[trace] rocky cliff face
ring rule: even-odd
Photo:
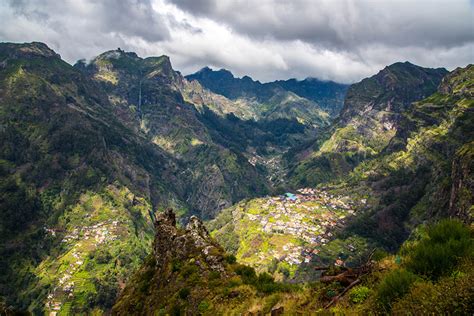
[[[76,65],[106,91],[117,115],[125,124],[145,137],[151,142],[176,159],[180,167],[180,175],[185,181],[180,193],[189,206],[190,211],[204,218],[213,218],[220,209],[248,196],[264,194],[268,189],[268,184],[263,176],[241,155],[247,148],[229,149],[216,142],[212,135],[213,130],[202,122],[201,115],[194,105],[186,102],[185,98],[197,99],[193,91],[199,94],[198,87],[190,86],[178,72],[174,71],[167,56],[142,58],[133,53],[128,53],[119,49],[101,54],[87,65]],[[201,90],[203,103],[211,100],[209,94]],[[196,103],[203,106],[198,97]],[[216,100],[224,101],[216,96]]]
[[[156,231],[152,254],[142,268],[124,290],[114,308],[114,314],[121,315],[139,314],[153,315],[160,311],[172,312],[176,310],[188,313],[196,313],[199,309],[200,302],[205,301],[206,297],[213,297],[215,293],[210,283],[218,286],[235,274],[230,268],[226,260],[226,254],[216,242],[212,240],[202,222],[197,217],[191,217],[185,229],[177,227],[175,214],[171,209],[161,213],[157,214],[155,224]]]
[[[385,150],[399,130],[406,132],[406,127],[400,128],[402,113],[408,110],[412,102],[423,99],[435,92],[443,76],[448,72],[444,69],[428,69],[407,63],[396,63],[385,68],[375,75],[350,86],[344,102],[344,106],[338,119],[308,147],[288,155],[289,160],[293,154],[298,158],[289,162],[292,167],[289,175],[292,180],[293,184],[303,185],[314,184],[345,175],[362,161],[368,158],[373,157]]]
[[[412,228],[424,221],[430,221],[449,216],[457,217],[468,223],[472,222],[473,191],[472,186],[472,151],[474,115],[472,94],[473,90],[474,67],[470,65],[464,68],[455,70],[444,77],[437,91],[430,96],[413,104],[408,110],[401,113],[401,127],[391,141],[395,145],[359,165],[351,174],[350,181],[356,186],[363,187],[364,180],[369,185],[371,194],[380,198],[377,206],[368,214],[358,220],[356,232],[374,238],[394,247],[406,238]],[[389,234],[393,236],[392,240],[386,239]]]
[[[474,114],[472,109],[472,105],[474,97],[474,85],[473,78],[474,66],[470,65],[464,69],[458,68],[449,75],[444,78],[438,89],[439,95],[452,96],[458,102],[463,102],[465,106],[461,109],[464,113],[457,121],[458,127],[454,130],[458,135],[463,137],[467,142],[454,153],[452,161],[451,172],[451,179],[452,183],[450,192],[449,209],[449,216],[461,218],[465,223],[472,223],[474,216],[472,206],[474,202],[474,147],[472,125],[474,122]]]
[[[472,142],[465,145],[456,153],[452,163],[452,170],[451,179],[452,183],[451,187],[449,205],[449,216],[456,217],[461,219],[467,223],[472,223],[474,217],[474,213],[472,207],[474,203],[474,143]]]
[[[426,98],[436,91],[443,77],[448,73],[446,69],[442,68],[434,69],[420,67],[407,62],[403,63],[396,63],[388,66],[375,75],[350,86],[344,102],[344,107],[341,113],[341,120],[347,121],[358,115],[370,114],[373,111],[382,111],[396,113],[400,113],[407,109],[412,102]]]
[[[222,248],[216,243],[212,241],[208,232],[201,220],[194,216],[191,217],[185,229],[183,230],[176,227],[176,218],[173,210],[168,210],[163,213],[159,213],[156,217],[155,224],[155,240],[153,248],[154,252],[154,256],[158,269],[158,273],[165,279],[169,278],[167,268],[173,262],[185,262],[192,259],[201,270],[203,274],[213,271],[218,272],[222,277],[226,277],[226,273]]]

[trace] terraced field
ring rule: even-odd
[[[40,282],[47,290],[45,309],[50,315],[68,315],[81,312],[76,306],[88,306],[92,307],[103,300],[107,301],[108,297],[103,297],[104,288],[112,293],[111,299],[124,284],[128,275],[127,270],[137,268],[150,247],[152,234],[151,221],[148,212],[147,202],[137,199],[128,189],[109,186],[102,195],[86,193],[81,196],[78,204],[65,216],[60,219],[61,226],[55,227],[45,227],[45,231],[51,239],[60,244],[60,253],[52,255],[37,268],[37,273],[40,277]],[[137,223],[143,225],[145,229],[137,229],[131,220],[141,218]],[[113,282],[108,282],[110,275],[114,275]]]
[[[336,238],[337,233],[344,228],[351,217],[364,210],[368,205],[367,197],[354,200],[346,196],[333,193],[328,189],[314,189],[306,188],[300,190],[295,194],[289,193],[281,196],[260,198],[242,202],[227,210],[215,220],[209,223],[209,227],[214,237],[225,246],[227,250],[233,252],[240,262],[253,266],[256,270],[269,272],[279,279],[296,279],[310,277],[308,273],[316,275],[314,268],[322,264],[335,263],[342,266],[356,258],[353,254],[362,252],[367,246],[366,241],[358,237],[351,237],[343,240]]]

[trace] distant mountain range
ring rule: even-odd
[[[186,77],[189,81],[197,80],[201,85],[215,93],[223,95],[230,99],[235,100],[241,99],[254,101],[263,105],[272,105],[279,100],[296,96],[299,102],[305,102],[305,107],[318,107],[322,110],[330,114],[331,117],[337,116],[343,105],[345,95],[349,86],[329,81],[322,81],[315,78],[309,78],[302,80],[290,79],[286,81],[282,80],[266,83],[262,83],[247,76],[240,78],[235,78],[233,74],[227,70],[223,69],[215,71],[207,67],[199,71]],[[286,106],[290,109],[299,106],[298,102],[294,102]],[[270,113],[276,109],[271,107],[267,109]],[[261,115],[268,115],[264,109]],[[262,107],[267,110],[265,106]]]

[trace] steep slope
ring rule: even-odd
[[[237,258],[261,271],[271,272],[277,277],[294,279],[303,278],[316,278],[320,275],[312,267],[336,262],[350,266],[376,246],[392,252],[422,223],[435,221],[447,217],[456,217],[469,224],[473,221],[472,159],[474,115],[474,67],[471,65],[463,69],[457,69],[443,78],[436,93],[397,113],[397,131],[384,150],[363,162],[341,179],[330,179],[332,183],[322,183],[316,188],[302,188],[294,195],[249,200],[223,211],[217,218],[208,224],[212,234],[227,250],[235,254]]]
[[[226,259],[223,249],[210,238],[201,221],[195,217],[191,218],[185,229],[176,227],[176,220],[175,215],[170,209],[162,213],[158,214],[155,223],[155,229],[156,233],[152,256],[148,258],[144,268],[138,273],[130,284],[123,292],[120,299],[114,308],[114,313],[120,315],[138,314],[143,315],[152,315],[161,310],[163,313],[180,311],[188,313],[197,313],[205,304],[207,296],[215,295],[215,287],[229,281],[235,275]]]
[[[320,105],[321,109],[329,113],[330,117],[336,117],[342,109],[344,103],[344,99],[349,85],[342,84],[331,81],[322,81],[312,77],[301,80],[292,79],[284,80],[279,80],[274,83],[280,86],[286,90],[290,91],[299,96],[315,102]]]
[[[256,274],[253,269],[235,262],[235,257],[226,253],[210,236],[200,220],[193,217],[185,229],[176,227],[175,214],[170,210],[157,216],[155,223],[156,231],[153,254],[149,256],[141,270],[136,273],[119,298],[113,309],[113,315],[197,315],[260,314],[269,313],[281,315],[284,311],[295,313],[299,308],[297,301],[303,302],[311,293],[305,292],[301,287],[277,283],[267,274]],[[309,311],[311,307],[305,309]]]
[[[204,87],[215,93],[219,94],[237,102],[239,111],[252,112],[256,120],[275,117],[295,119],[308,126],[317,127],[326,125],[329,118],[337,115],[342,107],[344,96],[347,89],[346,85],[329,82],[324,82],[310,78],[300,81],[292,79],[285,81],[277,81],[263,84],[246,76],[242,78],[235,78],[231,72],[223,69],[214,71],[207,67],[185,77],[189,82],[197,81]]]
[[[385,149],[400,128],[401,113],[407,110],[412,102],[422,99],[435,92],[443,76],[448,72],[444,69],[427,69],[405,62],[388,66],[375,75],[351,86],[348,91],[343,108],[339,117],[326,131],[320,134],[317,140],[308,146],[299,148],[291,152],[287,156],[291,167],[289,175],[292,184],[297,186],[306,185],[313,185],[348,173],[363,160],[377,155]]]
[[[113,309],[113,315],[146,315],[167,314],[231,315],[235,314],[252,315],[267,315],[354,314],[389,314],[392,309],[395,314],[470,314],[474,309],[472,298],[473,265],[472,256],[473,244],[472,229],[456,220],[444,220],[435,225],[421,227],[425,233],[404,244],[404,250],[393,256],[380,253],[365,258],[361,265],[351,268],[336,266],[318,267],[324,271],[321,279],[305,286],[277,283],[267,274],[256,274],[253,269],[235,262],[235,258],[226,254],[210,237],[203,225],[198,219],[193,218],[186,229],[176,228],[174,215],[171,210],[159,215],[155,223],[157,232],[155,237],[154,250],[142,268],[125,288]]]
[[[268,87],[262,88],[263,84],[258,81],[254,81],[251,77],[245,76],[242,78],[235,78],[233,74],[228,70],[222,69],[215,71],[207,67],[206,67],[193,74],[185,76],[190,81],[196,80],[203,86],[212,91],[233,100],[240,98],[255,99],[261,102],[270,98],[274,95],[276,87]]]
[[[177,159],[180,164],[179,168],[187,180],[181,191],[191,208],[191,212],[198,214],[203,218],[213,217],[222,207],[227,207],[245,197],[264,194],[269,189],[265,177],[261,175],[242,153],[247,149],[233,150],[221,145],[213,139],[210,128],[202,122],[201,115],[193,105],[185,102],[182,93],[185,83],[181,75],[173,70],[168,56],[150,57],[143,59],[132,53],[117,50],[107,52],[98,56],[87,65],[81,64],[76,65],[106,90],[118,116],[124,123],[142,134],[152,142]]]
[[[51,311],[70,313],[96,309],[102,310],[110,307],[120,286],[129,276],[128,271],[135,269],[147,254],[153,229],[150,215],[156,207],[170,205],[180,209],[184,207],[175,189],[182,185],[173,158],[159,148],[136,134],[117,120],[105,93],[46,46],[40,43],[22,44],[1,43],[0,48],[0,244],[0,295],[7,305],[39,314]]]
[[[409,233],[412,228],[421,222],[447,216],[456,216],[468,223],[472,222],[472,210],[473,198],[472,183],[468,180],[473,171],[471,162],[474,133],[472,127],[474,123],[473,97],[474,85],[474,67],[470,65],[465,68],[456,70],[444,77],[436,93],[421,101],[414,103],[412,107],[404,113],[400,123],[402,127],[393,139],[389,150],[378,157],[362,164],[354,170],[348,183],[366,183],[369,191],[378,196],[380,202],[377,207],[353,224],[354,231],[374,239],[388,247],[396,247]]]
[[[203,107],[207,107],[220,116],[224,116],[231,113],[244,120],[255,120],[258,118],[256,108],[252,107],[251,103],[244,100],[231,100],[224,96],[213,92],[205,88],[196,80],[190,81],[184,78],[181,82],[181,89],[183,96],[186,101],[195,105],[197,109],[201,111]]]

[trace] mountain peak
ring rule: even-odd
[[[51,49],[45,44],[41,42],[33,42],[29,43],[0,43],[0,51],[7,51],[16,57],[21,57],[25,58],[34,57],[61,58],[60,55],[55,52]]]
[[[387,66],[378,73],[381,73],[394,70],[409,71],[415,71],[434,72],[438,72],[443,74],[443,75],[448,73],[448,71],[444,68],[424,68],[426,67],[419,66],[408,61],[404,61],[406,62],[396,62],[392,64]]]
[[[118,48],[116,49],[107,51],[97,56],[94,60],[107,60],[123,58],[129,58],[135,60],[142,59],[134,52],[127,52],[121,49],[122,48]]]
[[[366,113],[369,109],[375,113],[378,111],[387,111],[395,113],[399,113],[405,110],[415,101],[420,100],[430,95],[435,92],[443,77],[447,74],[447,70],[443,68],[434,69],[421,67],[408,62],[397,62],[386,67],[373,76],[362,80],[361,82],[351,85],[348,91],[341,116],[344,120],[348,120],[354,117],[363,117],[362,113]]]
[[[221,76],[226,76],[224,77],[232,78],[234,79],[235,77],[232,72],[224,68],[222,68],[216,71],[212,71],[215,73]]]

